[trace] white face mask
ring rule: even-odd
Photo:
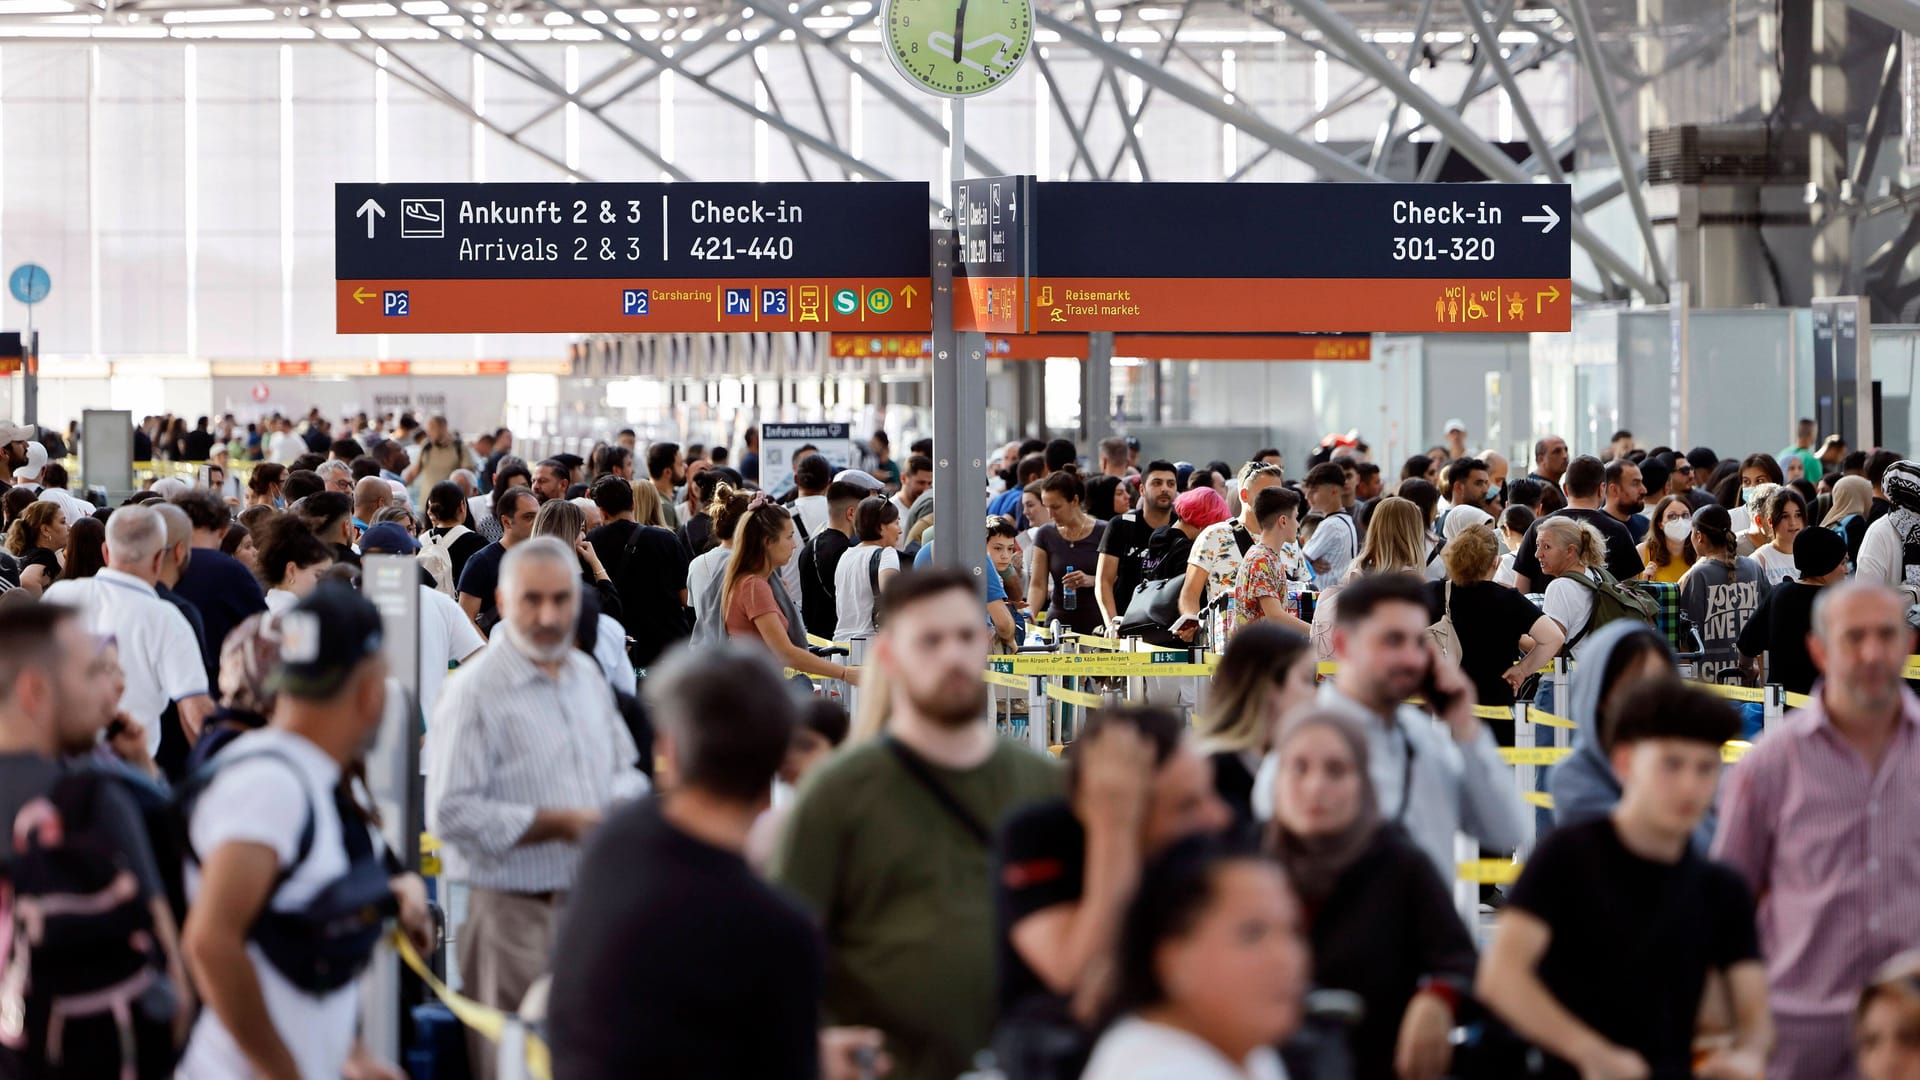
[[[1663,526],[1666,537],[1676,543],[1684,542],[1693,531],[1690,519],[1671,519]]]

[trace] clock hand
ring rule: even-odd
[[[963,34],[964,20],[967,8],[968,0],[960,0],[956,15],[954,34],[953,62],[959,65],[962,61]]]

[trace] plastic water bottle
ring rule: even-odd
[[[1063,577],[1061,606],[1063,610],[1068,611],[1078,610],[1077,590],[1066,586],[1063,578],[1074,573],[1074,567],[1069,564],[1065,569]]]

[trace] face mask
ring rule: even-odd
[[[1676,543],[1684,542],[1692,532],[1691,519],[1674,519],[1669,521],[1663,526],[1666,537]]]
[[[1747,485],[1740,488],[1739,496],[1739,500],[1743,505],[1747,503],[1753,489]]]

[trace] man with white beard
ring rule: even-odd
[[[502,617],[488,648],[448,678],[428,729],[427,826],[464,861],[471,890],[467,920],[459,932],[459,966],[468,996],[503,1009],[516,1010],[529,988],[546,971],[559,909],[572,886],[583,843],[614,802],[645,795],[649,784],[638,766],[639,754],[600,667],[574,644],[580,585],[577,556],[557,539],[539,536],[515,545],[502,560],[496,600]],[[476,1076],[489,1080],[494,1074],[492,1045],[476,1035],[470,1042]]]

